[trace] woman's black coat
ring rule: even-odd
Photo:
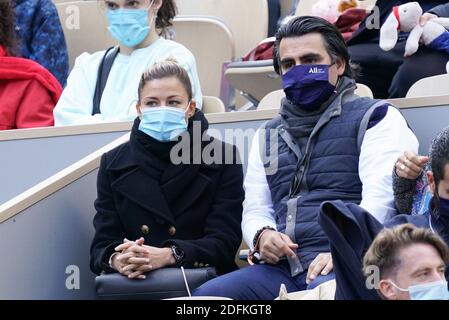
[[[122,243],[124,239],[135,240],[143,236],[146,245],[162,247],[174,244],[180,247],[185,253],[184,267],[191,268],[210,266],[216,267],[219,274],[237,269],[234,259],[241,242],[241,228],[242,204],[244,198],[242,169],[237,149],[214,138],[211,142],[202,143],[201,148],[214,146],[222,151],[222,161],[229,152],[233,152],[233,164],[200,164],[174,165],[167,161],[167,144],[160,143],[138,130],[139,120],[137,119],[133,128],[130,141],[105,154],[102,158],[98,176],[97,186],[98,196],[95,202],[96,214],[94,219],[95,235],[91,248],[91,269],[96,274],[113,271],[109,266],[108,261],[116,246]],[[193,119],[201,121],[203,133],[208,125],[203,114],[198,110]],[[192,121],[189,121],[189,132],[192,132]]]

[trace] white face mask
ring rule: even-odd
[[[392,280],[388,280],[394,287],[400,291],[405,292],[409,292],[410,298],[412,300],[449,300],[449,296],[448,285],[447,281],[443,280],[439,281],[426,283],[410,286],[406,289],[400,287],[395,284]]]

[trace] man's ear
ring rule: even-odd
[[[346,61],[340,57],[339,56],[336,60],[336,62],[337,72],[338,76],[342,76],[344,73],[346,69]]]
[[[434,176],[432,171],[427,171],[426,174],[429,188],[432,194],[435,194],[436,186]]]
[[[392,284],[389,281],[385,280],[380,280],[379,285],[379,290],[383,298],[387,300],[397,300],[397,296],[396,291]]]

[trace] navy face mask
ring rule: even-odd
[[[449,199],[441,198],[439,198],[439,207],[440,215],[443,215],[447,217],[449,216]]]
[[[439,198],[439,207],[438,222],[443,225],[445,229],[449,228],[449,199],[441,198]]]
[[[283,87],[287,98],[291,103],[303,109],[312,111],[318,109],[322,104],[328,100],[335,91],[335,86],[329,82],[329,65],[297,65],[291,69],[282,76]]]

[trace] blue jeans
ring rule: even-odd
[[[193,296],[214,296],[227,297],[236,300],[272,300],[278,297],[281,284],[285,285],[288,293],[293,292],[311,289],[326,281],[334,279],[333,273],[327,276],[319,276],[308,286],[306,283],[307,270],[300,274],[294,277],[291,276],[289,266],[287,262],[283,262],[277,265],[271,265],[265,264],[250,266],[246,267],[211,280],[194,290]]]

